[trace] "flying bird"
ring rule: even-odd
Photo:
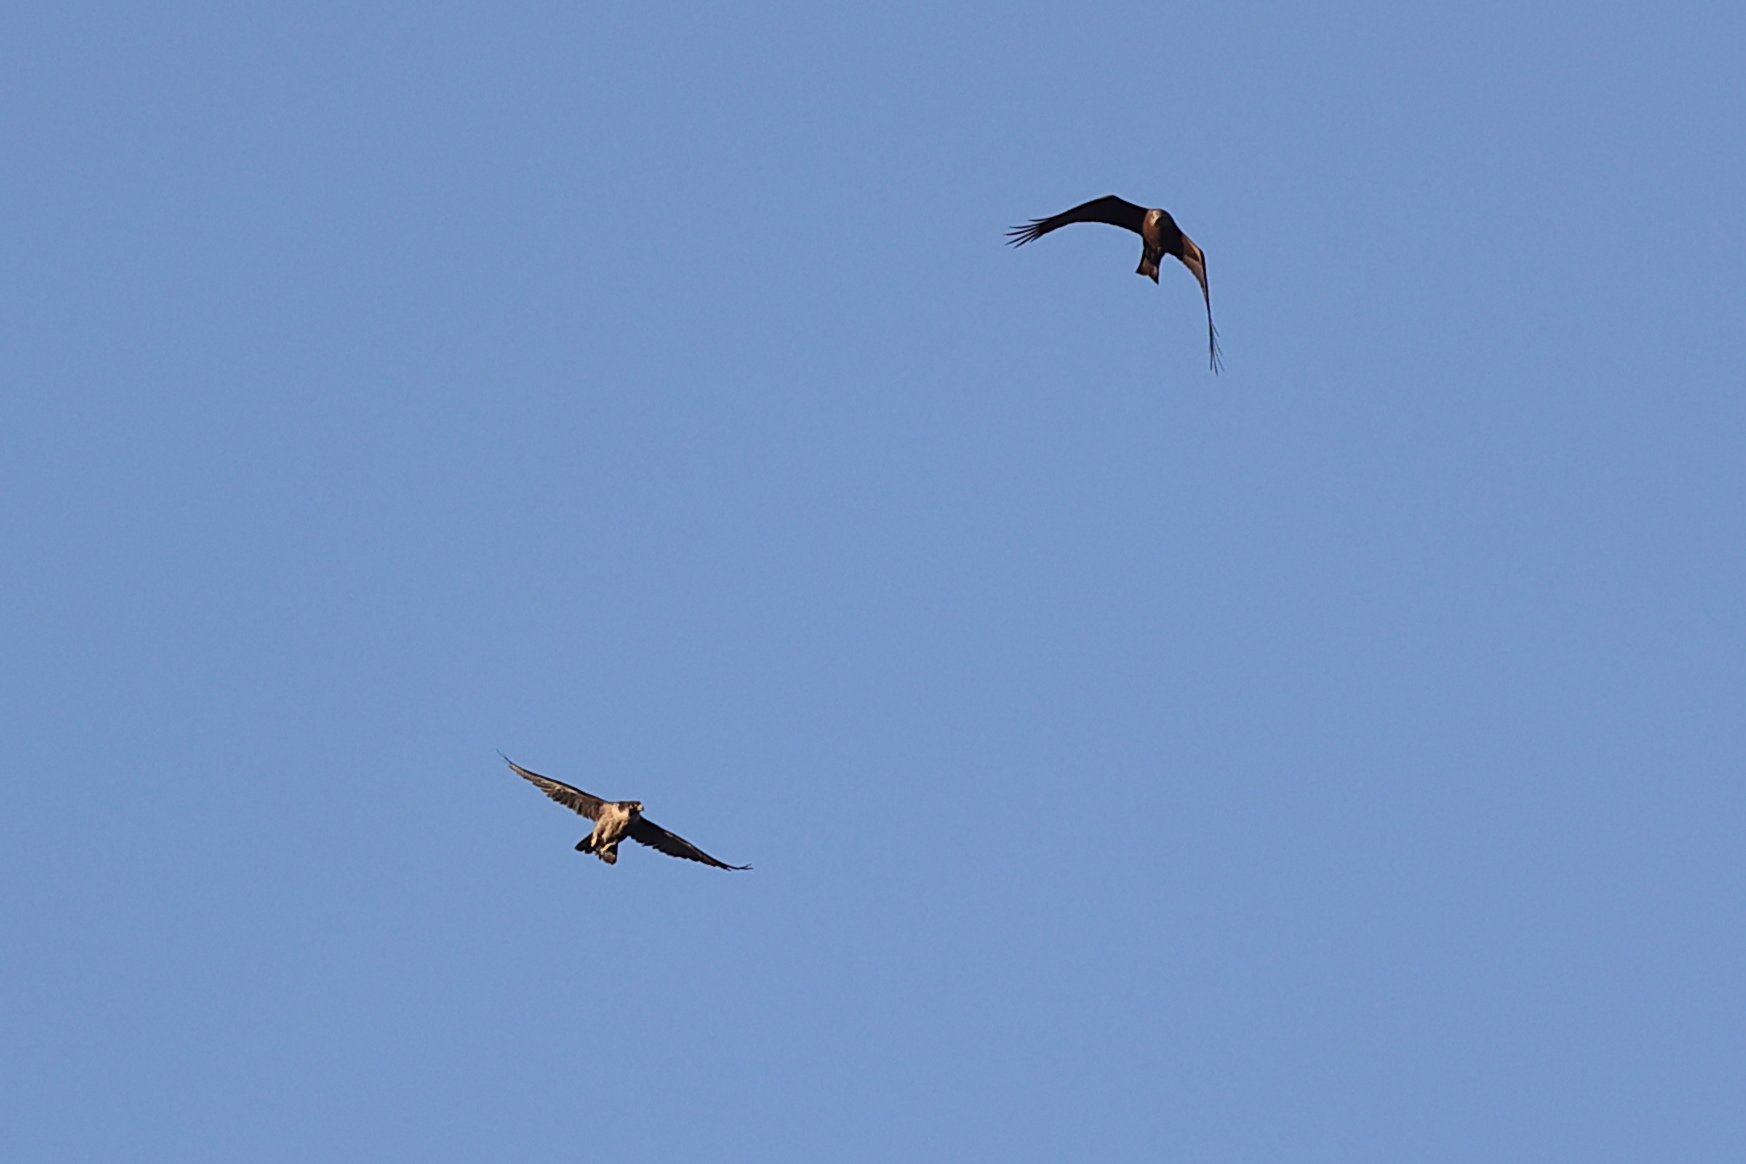
[[[625,837],[671,856],[697,861],[720,869],[747,870],[752,866],[734,866],[716,859],[682,838],[664,829],[642,816],[643,804],[639,801],[607,801],[568,785],[522,768],[503,756],[512,771],[536,786],[550,798],[595,822],[592,832],[575,846],[578,851],[592,853],[608,864],[616,864],[618,846]]]
[[[1035,220],[1007,231],[1009,244],[1016,246],[1031,242],[1060,227],[1081,222],[1104,223],[1132,231],[1142,237],[1143,249],[1137,273],[1158,282],[1160,259],[1166,254],[1174,256],[1185,265],[1198,281],[1205,301],[1209,332],[1209,354],[1212,371],[1219,372],[1222,358],[1212,317],[1204,252],[1177,226],[1171,215],[1163,209],[1146,209],[1112,194],[1085,203],[1050,217]]]

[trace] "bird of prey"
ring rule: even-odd
[[[618,846],[625,837],[671,856],[688,859],[726,870],[746,870],[752,867],[729,865],[711,856],[684,839],[664,829],[642,816],[643,804],[639,801],[607,801],[568,785],[522,768],[503,756],[511,770],[537,787],[550,798],[595,822],[592,832],[575,846],[578,851],[593,854],[607,864],[616,864]]]
[[[1221,355],[1212,316],[1204,253],[1177,225],[1166,210],[1143,208],[1114,195],[1106,195],[1047,218],[1034,220],[1008,231],[1010,245],[1016,246],[1031,242],[1051,231],[1070,224],[1085,222],[1105,223],[1132,231],[1142,237],[1143,249],[1137,273],[1158,282],[1160,260],[1166,253],[1179,259],[1197,279],[1205,301],[1209,332],[1209,353],[1212,370],[1216,373],[1221,367]]]

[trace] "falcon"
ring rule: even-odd
[[[534,785],[556,802],[595,822],[592,832],[575,846],[577,851],[594,854],[609,865],[617,862],[619,845],[625,837],[671,856],[692,860],[724,870],[748,870],[751,866],[733,866],[714,858],[686,840],[664,829],[642,816],[643,804],[639,801],[607,801],[566,784],[522,768],[503,756],[512,771]]]
[[[1036,219],[1007,231],[1010,245],[1018,246],[1031,242],[1060,227],[1081,222],[1103,223],[1129,230],[1139,235],[1143,244],[1142,256],[1136,273],[1158,282],[1160,259],[1167,254],[1176,257],[1196,278],[1203,293],[1209,329],[1209,352],[1211,368],[1216,373],[1220,370],[1222,358],[1212,317],[1204,252],[1177,226],[1171,215],[1163,209],[1146,209],[1114,195],[1107,195],[1046,218]]]

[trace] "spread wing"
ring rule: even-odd
[[[1209,327],[1209,355],[1212,370],[1217,373],[1222,365],[1222,356],[1219,346],[1210,306],[1210,294],[1203,252],[1196,246],[1184,248],[1180,259],[1197,280],[1203,293]]]
[[[598,820],[601,808],[605,802],[601,799],[568,785],[522,768],[503,756],[511,770],[537,787],[550,798],[591,820]]]
[[[1023,226],[1012,228],[1007,232],[1009,244],[1017,246],[1036,240],[1046,233],[1070,224],[1085,222],[1103,223],[1140,233],[1146,210],[1117,196],[1109,195],[1085,203],[1050,217],[1034,220]]]
[[[639,816],[629,831],[629,838],[671,856],[693,860],[715,867],[728,870],[748,870],[751,866],[733,866],[714,858],[684,839]]]

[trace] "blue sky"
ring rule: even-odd
[[[1746,1146],[1738,1089],[1746,1063],[1746,560],[1743,17],[1737,5],[1226,5],[446,6],[13,5],[2,18],[5,423],[0,428],[5,730],[14,750],[3,836],[5,1125],[18,1159],[560,1159],[1739,1160]],[[1207,372],[1199,292],[1179,265],[1138,280],[1134,238],[1088,225],[1009,251],[1004,228],[1108,192],[1169,209],[1206,251],[1227,371]],[[495,750],[596,793],[645,800],[652,818],[754,872],[731,875],[631,848],[612,869],[570,851],[587,827],[507,773]]]

